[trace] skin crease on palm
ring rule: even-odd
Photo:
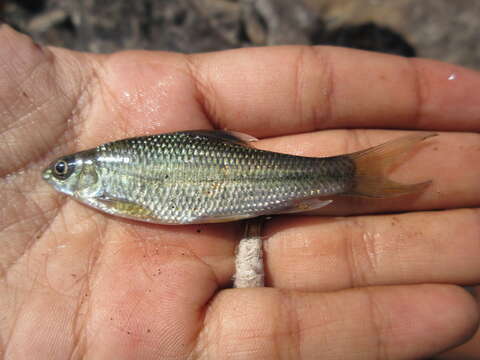
[[[82,54],[62,49],[41,47],[4,25],[0,29],[0,164],[1,177],[0,296],[0,353],[6,359],[318,359],[416,359],[440,353],[445,358],[477,359],[480,353],[475,338],[459,349],[478,329],[478,308],[474,298],[461,287],[480,283],[480,186],[480,135],[480,73],[438,62],[328,47],[286,47],[247,49],[189,56],[160,52],[124,52],[111,55]],[[150,225],[107,216],[57,193],[41,180],[40,172],[53,158],[120,138],[179,130],[228,128],[261,138],[255,147],[315,157],[357,151],[415,130],[434,130],[441,135],[422,144],[391,174],[398,181],[413,182],[434,179],[434,183],[423,193],[389,200],[337,199],[318,216],[279,216],[266,223],[264,244],[267,288],[230,289],[234,265],[234,248],[242,233],[242,224],[234,223],[187,226]]]

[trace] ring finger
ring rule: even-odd
[[[421,283],[437,283],[472,284],[480,282],[480,270],[478,263],[480,248],[478,241],[480,233],[480,211],[476,209],[462,209],[439,212],[423,212],[395,215],[336,218],[302,217],[278,218],[267,223],[266,234],[267,239],[264,243],[267,274],[266,281],[268,286],[309,291],[329,291],[364,286]]]

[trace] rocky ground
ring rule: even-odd
[[[70,48],[98,52],[110,52],[121,49],[140,48],[195,52],[250,46],[281,44],[333,44],[387,52],[410,56],[422,56],[451,62],[480,69],[480,48],[478,44],[479,34],[480,0],[297,0],[147,0],[125,1],[71,0],[0,0],[0,16],[8,23],[33,36],[37,41]]]

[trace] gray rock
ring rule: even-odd
[[[301,1],[281,0],[240,0],[243,6],[244,14],[244,21],[246,25],[247,31],[255,44],[264,45],[299,44],[310,44],[310,34],[318,23],[318,17],[310,11]]]

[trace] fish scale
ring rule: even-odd
[[[97,165],[104,178],[110,179],[105,188],[107,193],[126,202],[138,203],[152,211],[154,217],[163,219],[166,223],[179,221],[190,222],[203,218],[237,216],[263,213],[280,209],[290,202],[312,197],[328,195],[339,192],[348,186],[348,174],[336,172],[336,168],[340,169],[345,166],[346,159],[330,160],[300,157],[269,152],[203,135],[192,136],[183,132],[172,135],[160,135],[134,139],[127,139],[97,147]],[[128,161],[112,161],[112,159],[128,159]],[[338,181],[343,177],[347,181],[343,184]],[[349,166],[353,172],[353,167],[350,161]]]
[[[321,197],[344,194],[379,197],[398,195],[421,190],[427,183],[404,185],[392,182],[384,177],[384,172],[394,158],[417,142],[434,135],[428,134],[408,136],[358,153],[324,158],[313,158],[284,154],[257,149],[249,145],[238,134],[213,131],[188,131],[125,139],[101,145],[93,149],[62,157],[51,164],[44,172],[43,177],[57,189],[91,206],[111,214],[133,219],[165,224],[178,224],[219,222],[272,214],[303,211],[323,206],[330,202],[317,200]]]

